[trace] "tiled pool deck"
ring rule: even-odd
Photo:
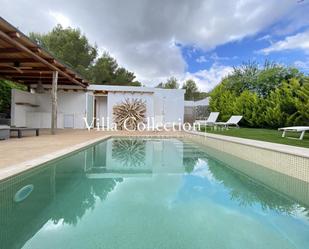
[[[56,135],[50,135],[48,130],[42,130],[40,137],[31,136],[27,136],[20,139],[15,138],[3,141],[0,141],[0,180],[21,172],[84,147],[112,136],[166,136],[170,137],[181,136],[189,136],[201,143],[219,150],[225,151],[243,159],[256,162],[271,168],[275,165],[274,170],[281,171],[281,167],[285,173],[289,175],[309,182],[309,149],[272,143],[246,139],[217,135],[200,133],[196,134],[180,132],[115,132],[107,131],[67,130],[59,130]]]

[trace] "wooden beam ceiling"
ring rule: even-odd
[[[58,72],[59,82],[74,84],[84,87],[88,86],[88,82],[64,64],[57,60],[45,50],[41,48],[35,43],[22,33],[3,19],[0,16],[0,77],[20,82],[21,78],[25,84],[37,84],[38,80],[46,81],[50,81],[50,85],[52,82],[52,73],[56,71]]]

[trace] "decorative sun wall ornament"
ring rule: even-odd
[[[137,128],[138,123],[143,123],[145,122],[146,114],[146,102],[141,99],[131,99],[127,98],[122,102],[118,104],[113,107],[113,115],[114,121],[117,125],[117,128],[122,129],[124,129],[124,125],[126,124],[127,129],[134,130],[138,129]]]

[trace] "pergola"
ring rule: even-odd
[[[53,57],[50,53],[45,50],[20,31],[5,20],[0,17],[0,78],[1,78],[23,84],[30,88],[34,85],[38,86],[38,84],[51,85],[52,106],[51,129],[51,133],[55,135],[55,131],[57,124],[57,91],[58,85],[77,85],[82,88],[86,88],[89,83],[66,65]]]

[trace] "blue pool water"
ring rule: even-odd
[[[211,149],[202,147],[189,141],[176,139],[113,138],[0,183],[0,249],[93,249],[97,248],[116,249],[244,249],[309,249],[309,185],[305,183]]]

